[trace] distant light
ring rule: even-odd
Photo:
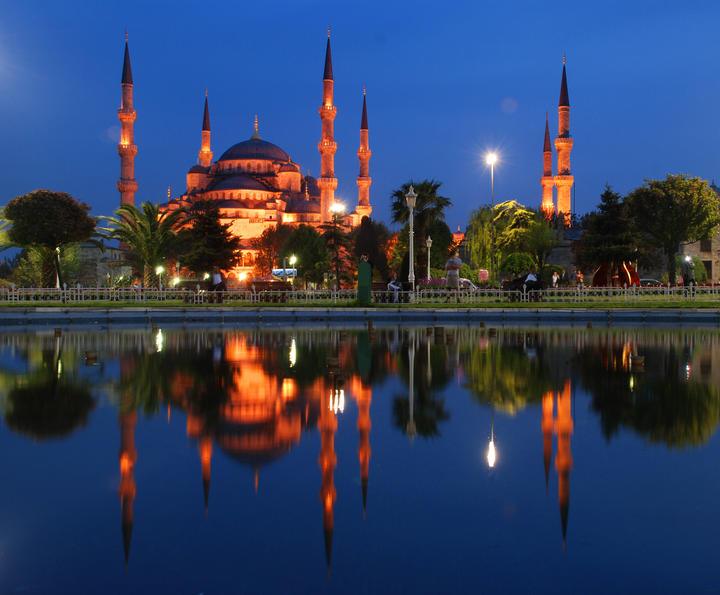
[[[297,257],[295,255],[291,255],[289,260],[289,264],[292,266],[294,266],[295,265],[297,261]]]
[[[342,202],[336,201],[331,205],[329,209],[333,214],[338,215],[345,212],[346,207],[345,206]]]
[[[160,265],[155,268],[155,271],[156,275],[161,275],[165,270],[164,266]]]
[[[493,439],[489,443],[487,455],[487,459],[488,465],[491,469],[495,466],[496,458],[496,451]]]
[[[487,165],[493,166],[497,161],[498,158],[496,153],[492,152],[491,152],[487,154],[486,155],[485,160]]]
[[[173,287],[177,286],[180,282],[180,278],[178,277],[174,277],[172,281],[172,285]]]
[[[338,412],[343,413],[345,405],[345,400],[344,389],[336,389],[335,391],[331,390],[330,397],[330,401],[329,408],[333,413],[337,414]]]
[[[238,277],[239,281],[244,281],[247,277],[247,273],[245,272],[241,272]]]
[[[690,262],[692,261],[692,257],[690,255],[686,255],[685,257],[685,261],[689,263]]]
[[[203,280],[208,280],[210,278],[210,274],[209,273],[205,273],[203,276]]]

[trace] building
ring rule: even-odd
[[[574,177],[571,173],[570,155],[574,142],[570,134],[570,109],[566,70],[566,60],[563,56],[563,65],[560,94],[558,108],[558,135],[555,140],[555,147],[557,154],[557,174],[553,176],[553,159],[547,114],[546,121],[543,150],[543,174],[541,178],[542,194],[541,210],[547,218],[562,214],[567,228],[570,224],[572,209],[571,200]],[[554,188],[557,188],[557,205],[554,199]]]
[[[207,93],[205,99],[201,136],[201,144],[197,162],[187,173],[187,187],[182,195],[170,199],[162,207],[167,210],[190,209],[197,200],[217,200],[223,224],[230,224],[231,232],[242,239],[241,265],[230,273],[238,278],[244,273],[251,272],[257,252],[251,242],[265,230],[280,223],[292,225],[306,224],[320,226],[332,220],[331,210],[338,182],[334,169],[334,156],[338,147],[334,136],[334,120],[338,111],[333,102],[333,76],[330,37],[328,32],[323,75],[323,94],[319,113],[321,121],[321,139],[318,146],[321,157],[321,174],[318,179],[302,174],[302,168],[281,147],[261,138],[256,115],[253,132],[249,139],[238,142],[223,152],[219,159],[213,162],[210,118]],[[121,139],[118,148],[121,159],[121,175],[118,185],[122,203],[133,204],[137,183],[134,178],[134,162],[138,147],[133,144],[133,125],[136,113],[132,106],[133,84],[128,46],[126,39],[122,79],[122,101],[118,116],[122,125]],[[369,190],[372,181],[368,171],[371,152],[369,147],[366,97],[363,91],[359,149],[358,202],[354,211],[343,215],[343,224],[357,227],[363,217],[371,214]]]

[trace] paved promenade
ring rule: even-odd
[[[0,308],[0,330],[8,331],[31,327],[90,327],[168,325],[206,325],[210,326],[233,325],[293,325],[335,323],[363,325],[370,321],[376,325],[429,324],[478,325],[484,323],[518,325],[570,325],[591,323],[595,325],[652,325],[720,327],[720,309],[661,308],[657,309],[622,308],[537,308],[423,308],[405,307],[397,308],[287,307],[162,307],[72,308],[50,307],[20,308]]]

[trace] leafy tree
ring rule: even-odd
[[[500,264],[500,270],[504,273],[514,276],[530,270],[535,266],[535,262],[529,254],[525,252],[514,252],[507,255]]]
[[[117,240],[129,247],[129,260],[134,269],[143,273],[143,283],[145,287],[153,287],[158,285],[158,278],[155,272],[156,267],[164,263],[166,259],[175,253],[178,247],[178,239],[177,230],[185,214],[182,210],[160,212],[159,205],[144,201],[139,209],[133,205],[123,204],[115,212],[115,217],[103,217],[112,227],[102,228],[107,238]]]
[[[508,201],[497,206],[496,226],[500,228],[500,232],[497,236],[497,244],[501,254],[516,252],[523,252],[530,255],[536,268],[542,270],[545,260],[557,243],[557,231],[549,225],[542,214],[529,209],[514,201]]]
[[[351,277],[350,271],[354,269],[354,265],[351,261],[352,255],[352,242],[350,234],[345,230],[340,219],[338,217],[336,223],[325,224],[320,227],[323,231],[322,236],[326,244],[331,260],[331,268],[335,272],[336,284],[336,288],[339,289],[341,280],[349,280]]]
[[[306,282],[321,283],[324,278],[324,274],[330,270],[330,255],[323,237],[314,227],[303,224],[292,230],[282,248],[280,256],[288,256],[295,255],[297,259],[298,276]]]
[[[60,260],[60,250],[68,245],[85,241],[91,238],[95,230],[96,222],[88,213],[91,208],[84,203],[78,203],[70,194],[45,190],[36,190],[30,193],[12,199],[4,209],[4,217],[13,224],[7,231],[8,240],[15,245],[40,250],[51,258],[54,264],[58,285],[62,288],[64,281]]]
[[[576,261],[583,268],[594,268],[604,263],[620,263],[624,261],[628,262],[637,258],[637,237],[633,230],[633,222],[627,205],[619,194],[613,191],[607,184],[600,198],[600,203],[597,210],[584,217],[582,224],[584,232],[576,246]]]
[[[708,185],[707,181],[679,173],[679,175],[669,175],[663,180],[646,180],[645,185],[631,192],[626,199],[637,229],[642,233],[645,240],[663,251],[670,282],[676,282],[675,257],[682,243],[689,243],[711,237],[720,222],[720,201],[717,195]]]
[[[389,277],[389,270],[386,250],[391,234],[387,228],[382,222],[374,220],[368,217],[363,217],[359,226],[353,232],[354,255],[358,261],[362,254],[367,254],[369,261],[373,266],[373,272],[378,274],[383,281]]]
[[[432,238],[431,257],[431,267],[443,270],[447,259],[454,248],[452,234],[447,224],[442,220],[436,220],[427,228],[427,234]],[[405,225],[398,234],[391,257],[391,266],[394,270],[399,271],[399,277],[404,280],[408,278],[409,268],[409,226]],[[426,274],[426,266],[421,265],[419,260],[416,264],[415,273],[416,278],[424,278]],[[419,252],[421,243],[422,243],[426,251],[426,240],[420,242],[419,236],[415,233],[415,255]]]
[[[391,207],[393,223],[407,223],[409,219],[409,211],[405,197],[412,185],[417,196],[414,212],[414,230],[416,242],[414,246],[418,270],[422,271],[426,270],[427,258],[426,238],[433,223],[444,220],[444,210],[451,205],[451,200],[438,194],[441,182],[426,179],[418,183],[411,181],[403,185],[392,193],[391,198],[392,202]]]
[[[189,226],[180,232],[180,243],[183,248],[179,256],[182,260],[182,264],[198,275],[216,268],[226,270],[233,268],[238,262],[238,251],[240,247],[240,238],[233,235],[230,230],[231,224],[222,224],[220,220],[220,213],[216,201],[208,200],[201,200],[194,203],[187,219]]]
[[[270,275],[277,256],[281,253],[283,246],[294,229],[289,226],[278,223],[277,226],[266,228],[260,236],[252,240],[252,245],[258,252],[255,261],[255,274],[259,277]]]

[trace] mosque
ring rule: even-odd
[[[188,169],[186,191],[161,206],[163,210],[188,209],[198,200],[217,200],[223,224],[230,224],[230,231],[241,239],[241,265],[231,272],[236,277],[251,271],[256,255],[252,240],[260,236],[263,231],[280,223],[292,225],[306,224],[318,227],[331,221],[338,181],[334,169],[334,156],[338,147],[334,136],[334,121],[338,110],[333,101],[333,74],[330,39],[328,31],[323,78],[323,94],[319,113],[321,121],[321,139],[318,146],[321,157],[321,174],[318,179],[302,174],[301,167],[280,147],[261,138],[256,115],[253,136],[230,147],[214,163],[211,145],[211,129],[207,93],[205,98],[200,147],[197,164]],[[122,78],[122,102],[118,114],[121,124],[121,137],[118,149],[121,160],[121,177],[117,184],[122,204],[134,204],[137,182],[134,177],[134,161],[137,151],[133,136],[133,127],[136,115],[133,105],[133,82],[128,45],[126,38]],[[342,224],[352,227],[359,225],[362,217],[371,215],[369,162],[371,154],[368,138],[368,124],[366,98],[363,90],[359,151],[358,202],[353,212],[342,214]]]

